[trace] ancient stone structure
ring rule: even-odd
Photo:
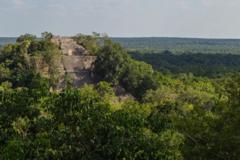
[[[72,38],[56,36],[52,38],[52,42],[59,46],[62,52],[62,63],[64,71],[63,70],[65,78],[66,76],[70,77],[72,80],[74,87],[79,87],[85,84],[88,84],[95,83],[95,81],[92,75],[92,66],[95,60],[96,60],[96,56],[94,56],[90,55],[88,51],[82,46],[77,44]],[[65,79],[63,76],[58,88],[63,88],[65,84]]]
[[[56,36],[52,38],[52,42],[59,46],[59,48],[62,52],[62,59],[61,66],[58,67],[62,69],[60,69],[62,74],[62,77],[56,90],[60,90],[66,86],[66,82],[65,78],[68,77],[71,79],[74,87],[80,87],[84,85],[85,84],[95,84],[97,81],[96,77],[93,77],[92,73],[93,65],[96,59],[96,56],[91,55],[83,46],[77,44],[72,38]],[[121,86],[115,86],[114,89],[115,93],[118,98],[118,102],[126,99],[134,99],[134,97],[130,94],[125,91]]]

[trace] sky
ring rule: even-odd
[[[68,36],[80,33],[89,34],[93,32],[106,33],[110,36],[121,37],[187,37],[210,38],[240,38],[240,0],[0,0],[0,37],[14,37],[26,33],[34,34],[40,36],[42,32],[47,31],[51,32],[57,35],[63,35]]]

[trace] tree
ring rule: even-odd
[[[42,34],[42,38],[46,40],[51,40],[53,38],[53,34],[49,32],[43,32]]]
[[[113,43],[109,41],[105,45],[99,52],[97,59],[94,64],[94,72],[102,78],[102,79],[115,84],[118,84],[123,75],[126,70],[127,63],[129,62],[129,57],[127,53],[120,45],[116,44]]]
[[[25,35],[20,35],[22,36],[18,37],[16,41],[19,43],[25,41],[33,41],[37,39],[38,38],[34,35],[30,34],[23,34]]]

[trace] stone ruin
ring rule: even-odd
[[[62,57],[62,67],[59,68],[63,68],[61,72],[64,76],[59,83],[58,89],[64,88],[65,84],[65,79],[64,77],[69,76],[72,81],[74,87],[79,87],[85,84],[90,84],[95,83],[95,81],[92,74],[93,63],[95,62],[96,58],[97,57],[92,55],[82,46],[77,44],[72,38],[68,37],[66,37],[54,36],[51,41],[57,45],[58,45],[63,54]]]
[[[62,52],[62,60],[60,68],[62,77],[57,87],[57,91],[62,89],[66,86],[65,77],[68,76],[72,79],[73,86],[76,87],[80,87],[84,85],[85,84],[96,84],[98,80],[97,79],[92,73],[93,65],[96,59],[96,56],[91,55],[84,47],[76,43],[77,42],[72,39],[73,38],[67,37],[54,36],[51,41],[57,45],[59,46],[59,48]],[[134,97],[130,94],[125,91],[121,86],[115,86],[114,89],[115,93],[119,100],[120,101],[127,99],[134,99]]]

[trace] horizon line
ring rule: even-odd
[[[136,38],[136,39],[140,38],[138,39],[143,38],[164,38],[175,39],[173,38],[178,39],[195,39],[210,40],[240,40],[240,38],[230,38],[232,37],[228,38],[224,37],[223,38],[217,37],[219,38],[212,37],[214,38],[210,37],[212,38],[208,37],[198,37],[178,36],[180,37],[176,36],[109,36],[109,38]],[[2,36],[4,37],[0,37],[1,38],[17,38],[20,36]],[[68,36],[62,35],[64,36],[59,35],[62,37],[74,37],[72,36]],[[92,35],[90,34],[84,34],[87,35]],[[40,37],[36,36],[38,37],[36,38],[42,38]]]

